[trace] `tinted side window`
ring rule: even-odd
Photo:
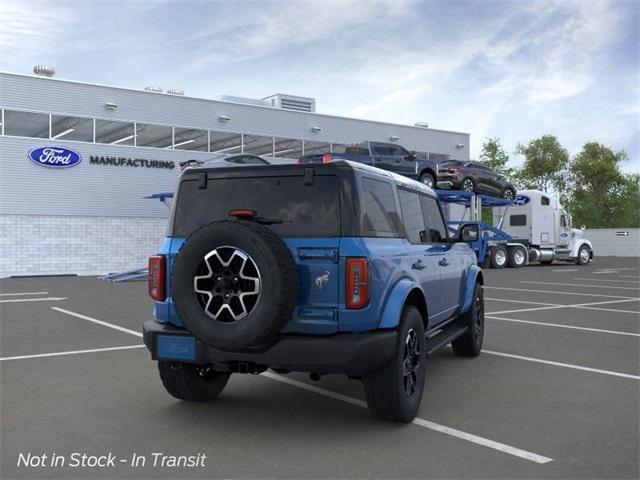
[[[526,224],[526,215],[511,215],[510,218],[510,226],[525,226]]]
[[[400,232],[400,223],[395,203],[393,189],[390,183],[365,177],[362,177],[362,184],[364,205],[364,217],[365,229],[370,232],[386,234],[387,237]]]
[[[550,205],[550,199],[548,197],[542,196],[541,199],[541,205]]]
[[[427,233],[426,243],[439,243],[448,242],[447,230],[445,226],[444,221],[437,202],[435,198],[424,195],[420,195]]]
[[[415,244],[424,242],[425,238],[425,226],[420,197],[417,193],[402,189],[398,189],[400,200],[402,215],[407,237],[410,242]]]

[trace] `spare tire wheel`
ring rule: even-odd
[[[290,252],[283,240],[268,227],[248,221],[219,221],[201,227],[189,236],[178,253],[172,272],[172,293],[177,313],[187,329],[197,338],[211,346],[230,349],[269,345],[274,342],[278,333],[290,319],[298,297],[299,282],[297,268]]]

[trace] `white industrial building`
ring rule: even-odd
[[[120,271],[145,266],[147,256],[154,253],[165,232],[168,208],[159,201],[142,198],[154,193],[172,191],[180,171],[177,163],[190,159],[206,159],[217,153],[249,153],[266,156],[297,158],[305,154],[342,150],[346,145],[366,140],[398,143],[408,149],[428,153],[432,158],[469,160],[469,134],[427,128],[360,120],[315,113],[315,99],[278,94],[261,100],[228,97],[213,100],[189,97],[174,89],[164,93],[154,87],[136,90],[89,84],[46,77],[0,73],[0,276],[67,274],[97,274]],[[70,168],[49,168],[30,159],[30,153],[54,148],[74,151],[80,160]],[[37,73],[51,73],[45,67]]]

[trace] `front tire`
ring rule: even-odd
[[[515,192],[514,190],[510,188],[506,188],[503,193],[503,195],[502,195],[505,200],[508,200],[513,201],[515,197]]]
[[[578,254],[576,260],[576,264],[579,265],[584,265],[588,264],[591,258],[591,254],[590,250],[586,245],[582,245],[579,249]]]
[[[372,415],[383,420],[399,422],[411,422],[417,414],[422,398],[425,379],[425,362],[426,356],[423,318],[419,311],[413,306],[406,306],[403,310],[399,327],[395,353],[391,359],[383,366],[363,376],[363,380],[367,404]]]
[[[169,394],[178,399],[188,401],[204,402],[213,400],[218,397],[225,387],[230,376],[230,373],[217,372],[212,370],[210,366],[189,364],[181,362],[159,361],[158,366],[162,383]]]
[[[479,355],[482,348],[484,332],[484,307],[483,288],[481,284],[477,282],[474,288],[472,303],[468,311],[459,317],[462,326],[467,326],[467,332],[453,341],[452,346],[453,350],[457,355],[467,357],[475,357]]]

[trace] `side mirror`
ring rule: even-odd
[[[417,157],[415,151],[411,151],[405,158],[410,161],[415,161]]]
[[[458,240],[462,242],[472,242],[478,240],[480,235],[479,226],[476,224],[465,224],[460,227],[458,234]]]

